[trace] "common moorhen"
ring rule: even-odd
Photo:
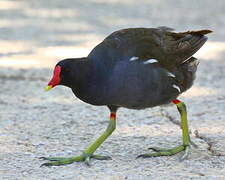
[[[58,85],[63,85],[69,87],[78,98],[87,103],[99,106],[107,106],[111,112],[110,117],[109,124],[105,132],[79,156],[68,158],[55,157],[43,158],[50,161],[42,165],[47,166],[55,166],[73,163],[73,162],[84,161],[89,164],[90,158],[99,159],[99,160],[110,159],[110,157],[106,156],[95,155],[94,153],[99,146],[112,134],[116,127],[116,112],[120,106],[131,109],[143,109],[165,104],[172,102],[176,105],[181,117],[183,142],[180,146],[170,149],[150,148],[156,152],[137,156],[140,157],[169,156],[184,151],[183,159],[187,157],[191,141],[189,137],[186,108],[184,103],[176,99],[179,95],[191,87],[195,78],[195,74],[199,61],[191,56],[200,49],[207,39],[204,35],[213,31],[207,30],[191,31],[176,33],[171,28],[165,27],[159,27],[157,28],[130,28],[117,31],[107,37],[91,51],[87,57],[66,59],[59,62],[55,67],[53,77],[46,88],[47,91]]]

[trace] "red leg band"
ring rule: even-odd
[[[178,104],[182,102],[177,99],[174,100],[171,101],[175,104]]]
[[[116,113],[115,112],[111,112],[110,117],[111,120],[115,120],[116,118]]]

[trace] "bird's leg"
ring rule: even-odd
[[[70,164],[74,162],[78,162],[83,161],[88,165],[90,165],[90,160],[91,158],[101,160],[107,160],[112,158],[108,156],[94,155],[94,153],[97,149],[112,133],[115,130],[116,126],[116,112],[111,112],[110,116],[110,120],[107,128],[103,134],[93,143],[89,146],[87,148],[80,156],[70,157],[71,158],[55,157],[42,157],[41,159],[47,160],[50,161],[41,165],[42,166],[58,166],[63,165]]]
[[[170,156],[178,153],[182,151],[184,151],[184,153],[180,159],[183,160],[187,158],[189,152],[190,146],[190,138],[188,129],[187,114],[186,107],[184,103],[176,99],[176,100],[171,101],[176,105],[181,117],[182,136],[183,144],[174,148],[170,149],[156,148],[157,147],[148,148],[156,152],[152,153],[150,153],[139,155],[138,157],[148,158],[149,157],[166,156]]]

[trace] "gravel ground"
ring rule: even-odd
[[[83,179],[152,179],[156,180],[173,179],[201,179],[216,180],[225,179],[225,87],[225,38],[224,34],[225,20],[225,0],[214,1],[208,0],[202,1],[188,0],[153,0],[149,1],[139,0],[88,0],[84,1],[72,0],[63,1],[55,0],[28,0],[12,1],[0,0],[0,81],[1,85],[0,94],[0,179],[7,180],[60,180]],[[179,117],[175,106],[161,107],[137,111],[125,109],[120,109],[118,113],[118,123],[116,132],[98,149],[98,153],[112,156],[113,160],[107,161],[92,161],[92,166],[88,167],[83,163],[75,163],[70,165],[58,167],[39,167],[44,162],[37,157],[46,156],[66,156],[79,155],[86,146],[97,137],[107,126],[109,111],[104,107],[97,107],[86,104],[77,99],[68,88],[58,87],[46,94],[43,89],[50,79],[53,67],[58,60],[68,57],[77,57],[84,56],[109,33],[122,28],[133,27],[156,27],[162,25],[170,26],[180,31],[184,30],[208,28],[214,30],[214,33],[209,35],[209,40],[196,56],[201,60],[195,84],[191,89],[179,98],[187,103],[188,110],[191,138],[200,148],[192,149],[189,159],[182,162],[179,161],[180,154],[170,157],[161,157],[146,159],[134,159],[138,155],[148,151],[148,147],[153,146],[173,147],[181,143],[181,131],[179,127]]]

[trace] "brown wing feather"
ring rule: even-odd
[[[196,52],[200,49],[207,39],[204,35],[213,31],[209,30],[190,31],[177,33],[178,32],[173,32],[171,28],[165,27],[160,27],[158,28],[135,28],[123,29],[115,32],[108,36],[95,50],[98,50],[99,55],[106,61],[110,60],[114,62],[124,60],[129,60],[133,56],[139,57],[139,59],[147,60],[151,58],[153,59],[157,59],[162,66],[168,69],[173,69],[184,62],[192,56]]]
[[[174,37],[181,38],[189,34],[196,35],[205,35],[213,32],[213,31],[206,29],[205,30],[191,31],[177,33],[175,32],[171,32],[171,35],[172,33]]]

